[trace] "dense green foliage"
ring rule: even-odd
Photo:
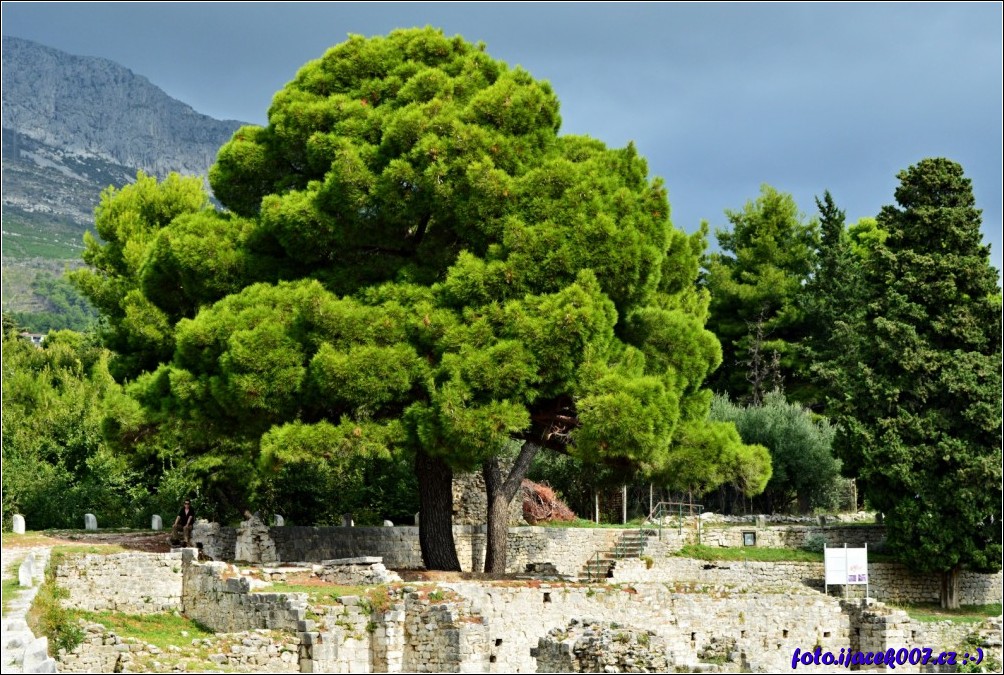
[[[758,198],[737,211],[725,211],[732,228],[716,230],[721,252],[709,256],[706,265],[706,284],[711,293],[711,316],[707,326],[721,339],[724,363],[709,382],[718,393],[727,393],[739,401],[756,403],[780,381],[793,400],[809,403],[813,395],[799,345],[806,333],[806,318],[799,301],[804,285],[814,268],[819,236],[816,220],[806,221],[791,196],[764,184]],[[771,366],[776,351],[777,364]]]
[[[112,454],[101,440],[102,400],[115,385],[107,371],[107,353],[78,334],[65,331],[51,333],[41,350],[9,331],[3,337],[3,519],[8,524],[13,513],[24,513],[32,530],[53,527],[82,527],[84,512],[94,513],[103,526],[120,526],[134,524],[134,502],[145,493],[121,459]]]
[[[136,185],[104,193],[96,227],[106,244],[90,239],[85,257],[96,269],[76,274],[76,282],[108,319],[107,343],[118,355],[113,372],[135,379],[128,392],[142,406],[119,416],[118,438],[135,439],[152,426],[207,472],[223,474],[231,485],[254,485],[287,465],[322,462],[342,472],[359,456],[398,461],[415,452],[469,470],[499,455],[511,438],[570,451],[587,461],[613,463],[623,470],[675,477],[686,452],[705,460],[684,479],[689,484],[716,484],[738,475],[753,492],[769,471],[765,455],[750,456],[733,430],[704,428],[711,395],[701,384],[720,359],[719,343],[705,327],[709,296],[695,286],[705,233],[687,236],[671,227],[664,186],[648,179],[646,165],[632,147],[614,151],[587,137],[558,137],[558,104],[550,86],[488,57],[482,47],[427,29],[396,32],[385,38],[352,38],[304,68],[273,100],[267,127],[242,127],[222,149],[209,177],[216,195],[231,213],[216,213],[197,184],[174,176],[159,184],[141,176]]]
[[[773,471],[762,494],[753,501],[756,513],[774,513],[792,510],[796,507],[803,512],[816,508],[829,509],[834,507],[841,464],[833,457],[832,444],[834,431],[825,418],[816,418],[807,410],[796,404],[788,403],[782,393],[772,392],[766,396],[760,406],[743,406],[732,403],[725,396],[716,396],[711,409],[711,419],[734,424],[744,443],[766,446],[770,453],[770,461]]]
[[[954,573],[962,564],[985,570],[999,567],[1001,555],[1001,294],[996,271],[989,263],[989,247],[981,243],[980,212],[975,207],[971,184],[958,164],[942,159],[927,159],[900,173],[896,205],[882,208],[876,227],[887,235],[877,238],[861,266],[861,316],[835,334],[840,343],[828,370],[835,378],[829,407],[840,430],[837,447],[850,473],[863,477],[868,501],[887,515],[889,545],[905,560],[919,569]],[[950,582],[943,591],[942,602],[953,603]]]

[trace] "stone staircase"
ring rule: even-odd
[[[631,558],[639,558],[644,554],[649,537],[656,535],[655,531],[642,529],[635,529],[622,532],[617,539],[612,550],[599,551],[586,562],[580,570],[578,577],[579,581],[602,581],[611,576],[618,559]]]

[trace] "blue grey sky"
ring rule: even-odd
[[[395,28],[429,25],[487,44],[489,53],[552,83],[562,103],[563,132],[591,135],[617,147],[633,140],[648,159],[651,173],[666,179],[675,225],[693,232],[704,219],[717,228],[728,223],[723,212],[757,196],[762,182],[791,193],[807,216],[815,213],[813,198],[828,188],[851,221],[877,214],[882,205],[893,203],[897,172],[928,156],[945,156],[962,164],[973,183],[995,266],[1002,267],[1002,3],[794,4],[196,3],[3,3],[3,32],[76,54],[106,57],[133,70],[203,114],[264,124],[272,95],[293,77],[298,68],[350,34],[381,35]]]

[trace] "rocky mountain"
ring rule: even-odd
[[[76,56],[23,39],[2,36],[2,186],[4,309],[29,309],[39,306],[39,298],[19,286],[33,282],[34,276],[12,266],[52,267],[52,260],[78,260],[83,230],[93,224],[93,212],[102,190],[109,185],[121,186],[134,180],[137,170],[162,177],[171,171],[205,176],[219,148],[242,123],[216,120],[171,97],[143,77],[118,64],[102,58]]]

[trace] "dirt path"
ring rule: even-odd
[[[5,533],[3,539],[3,550],[26,548],[38,546],[56,546],[62,544],[118,545],[128,550],[165,553],[170,551],[170,546],[168,541],[169,531],[99,531],[49,530],[42,533],[29,533],[23,536]]]

